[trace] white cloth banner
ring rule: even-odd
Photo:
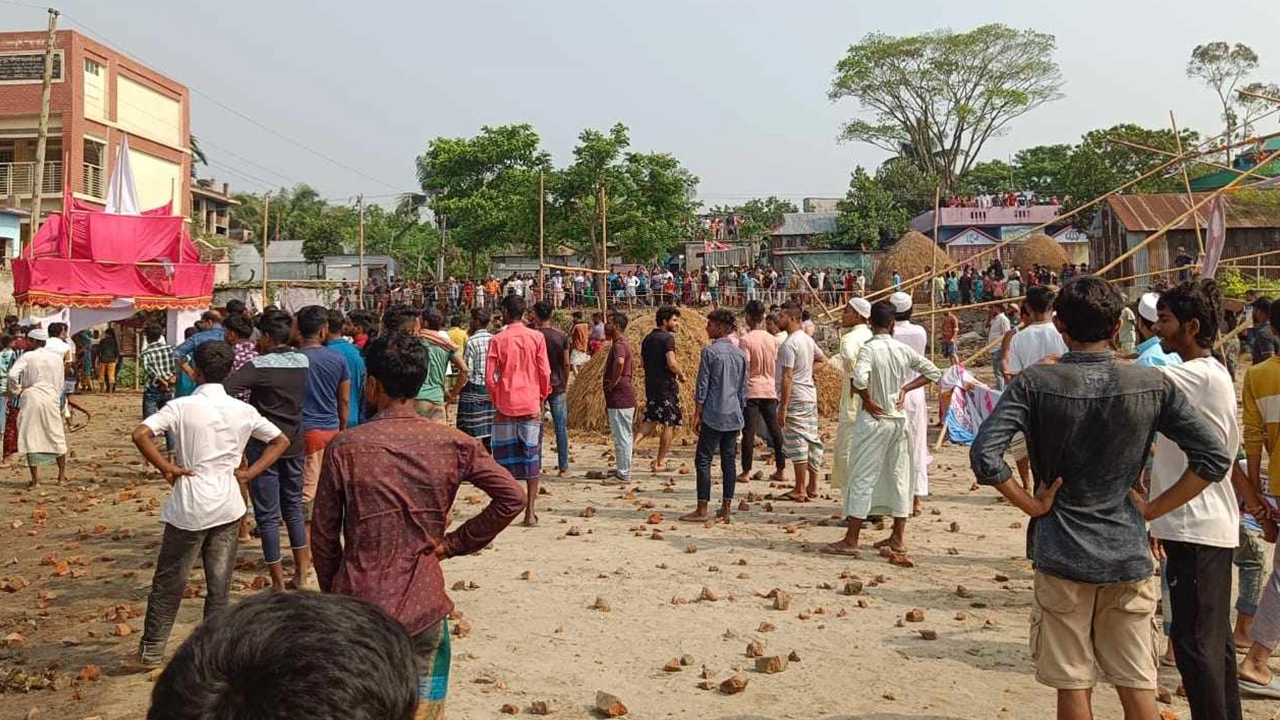
[[[137,196],[135,182],[129,157],[128,134],[122,133],[121,140],[117,153],[116,163],[112,171],[109,181],[105,212],[111,214],[139,215],[140,211]]]
[[[1225,206],[1222,195],[1218,195],[1210,202],[1208,218],[1206,245],[1206,253],[1200,273],[1202,277],[1214,278],[1225,244],[1226,232]]]

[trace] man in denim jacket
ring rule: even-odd
[[[1030,366],[1012,381],[971,447],[970,463],[980,484],[993,485],[1013,504],[1033,518],[1028,535],[1029,553],[1036,572],[1030,638],[1038,681],[1057,690],[1058,719],[1090,718],[1090,695],[1100,668],[1104,680],[1116,686],[1126,718],[1156,719],[1156,645],[1159,629],[1152,622],[1159,592],[1148,543],[1146,523],[1182,505],[1226,475],[1231,457],[1185,397],[1158,370],[1115,361],[1109,344],[1117,332],[1123,299],[1105,280],[1085,275],[1068,283],[1054,302],[1055,322],[1070,351],[1056,363]],[[1188,459],[1187,470],[1172,487],[1148,504],[1134,488],[1156,431],[1180,447]],[[1037,490],[1033,497],[1014,479],[1002,456],[1017,431],[1025,433]]]

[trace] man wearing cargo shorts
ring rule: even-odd
[[[1030,641],[1038,681],[1056,689],[1058,719],[1091,718],[1091,693],[1100,678],[1116,687],[1127,718],[1154,719],[1158,628],[1153,621],[1158,595],[1145,523],[1180,507],[1227,474],[1231,460],[1222,442],[1195,410],[1181,391],[1156,369],[1115,361],[1110,344],[1118,330],[1123,299],[1105,280],[1086,275],[1068,282],[1054,302],[1055,324],[1069,350],[1057,363],[1027,366],[1010,384],[971,446],[971,465],[979,482],[993,487],[1032,518],[1027,539],[1035,573]],[[1156,431],[1185,452],[1188,469],[1166,490],[1148,503],[1133,489]],[[1019,432],[1028,438],[1029,459],[1038,490],[1033,496],[1017,482],[1002,456]]]

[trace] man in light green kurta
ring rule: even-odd
[[[848,555],[856,553],[863,521],[871,514],[894,516],[893,531],[889,538],[876,543],[876,547],[887,546],[896,552],[905,552],[905,523],[912,510],[913,491],[907,416],[902,407],[907,393],[939,379],[942,373],[932,362],[892,336],[895,319],[894,306],[886,300],[873,305],[870,318],[873,338],[860,348],[851,381],[854,390],[861,397],[862,409],[854,423],[844,495],[844,516],[850,520],[845,539],[823,547],[823,552]],[[912,371],[920,376],[907,382]]]
[[[841,336],[839,352],[832,362],[842,373],[841,390],[833,467],[830,477],[832,486],[838,489],[844,488],[846,484],[849,457],[854,425],[861,407],[861,398],[854,392],[851,382],[859,350],[873,335],[867,323],[871,310],[870,302],[861,297],[851,299],[844,307],[840,323],[847,331]]]

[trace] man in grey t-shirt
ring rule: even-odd
[[[826,362],[826,358],[813,340],[802,328],[802,310],[796,302],[787,302],[779,313],[779,327],[789,335],[779,349],[776,374],[779,400],[778,421],[784,431],[784,453],[793,464],[795,472],[795,488],[782,497],[805,503],[817,493],[817,478],[824,450],[818,427],[817,394],[814,382],[814,370],[817,365]]]

